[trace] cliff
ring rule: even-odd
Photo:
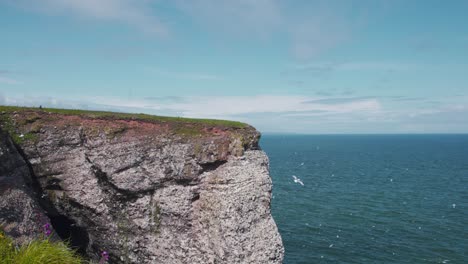
[[[110,263],[281,263],[284,252],[280,236],[270,213],[271,180],[268,174],[268,158],[258,147],[259,134],[253,127],[237,122],[157,117],[153,116],[67,110],[0,107],[0,155],[0,223],[8,234],[18,239],[26,240],[38,233],[46,213],[58,236],[68,240],[84,254],[95,260],[103,249],[110,253]]]

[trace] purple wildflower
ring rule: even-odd
[[[107,251],[102,251],[101,256],[101,260],[100,258],[99,264],[103,264],[108,262],[107,261],[109,260],[109,255]]]
[[[50,236],[52,232],[50,223],[47,223],[43,225],[43,231],[45,235],[46,236]]]
[[[48,220],[45,215],[41,213],[38,209],[35,209],[34,211],[37,223],[41,223],[42,225],[42,233],[47,237],[51,235],[52,233],[52,226],[48,221]]]

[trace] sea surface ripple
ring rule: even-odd
[[[468,263],[468,135],[335,135],[311,136],[289,135],[264,135],[260,144],[270,157],[270,171],[273,181],[272,213],[282,236],[286,252],[284,264],[312,263]],[[304,187],[293,180],[293,175],[303,181]]]

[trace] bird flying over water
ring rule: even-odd
[[[293,178],[295,183],[298,183],[302,185],[303,187],[304,185],[304,184],[301,179],[298,178],[294,175],[292,175]]]

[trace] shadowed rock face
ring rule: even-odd
[[[47,197],[49,205],[46,209],[58,234],[65,238],[71,236],[72,243],[92,258],[97,258],[99,252],[105,250],[110,253],[111,263],[282,263],[284,251],[279,233],[270,213],[271,180],[268,174],[268,158],[258,147],[259,133],[251,127],[237,128],[206,126],[198,129],[204,133],[188,134],[178,133],[173,124],[135,120],[114,120],[25,111],[11,115],[12,122],[16,125],[17,133],[35,133],[33,139],[21,142],[21,147],[43,195]]]
[[[26,243],[42,234],[42,226],[50,222],[45,213],[39,205],[36,195],[33,191],[33,179],[26,162],[18,151],[8,135],[0,129],[0,227],[4,230],[6,234],[15,238],[18,243]]]

